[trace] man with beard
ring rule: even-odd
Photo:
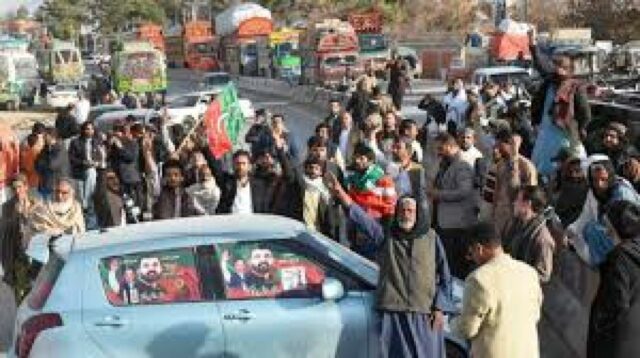
[[[629,182],[625,179],[616,175],[613,165],[605,155],[592,155],[588,160],[587,177],[590,189],[587,195],[581,214],[568,228],[567,234],[577,253],[584,261],[595,268],[605,260],[607,255],[613,248],[616,242],[607,229],[603,219],[604,209],[611,203],[618,200],[626,200],[640,206],[640,196]]]
[[[44,139],[45,143],[44,149],[38,155],[35,162],[35,167],[41,179],[40,186],[40,193],[45,197],[50,196],[54,188],[54,184],[57,179],[69,177],[70,169],[68,153],[63,142],[61,141],[55,128],[47,128]]]
[[[335,195],[348,213],[349,218],[379,252],[380,276],[377,288],[375,305],[380,316],[380,333],[379,344],[381,357],[414,357],[441,358],[445,357],[445,350],[443,334],[444,312],[449,311],[451,295],[451,279],[444,250],[437,235],[429,226],[429,220],[414,198],[406,196],[397,201],[396,214],[390,226],[384,226],[370,216],[346,193],[336,179],[330,185]]]
[[[437,138],[438,148],[438,154],[441,160],[440,165],[433,188],[427,193],[433,201],[435,213],[435,226],[441,238],[451,270],[452,275],[462,279],[470,272],[470,265],[465,258],[467,251],[467,230],[477,222],[476,197],[474,187],[474,174],[472,168],[460,158],[460,149],[454,137],[447,133],[443,133]]]
[[[77,234],[85,232],[85,223],[82,209],[79,202],[75,200],[73,187],[70,180],[62,178],[57,180],[53,186],[54,190],[51,199],[35,206],[31,214],[30,220],[33,233],[41,233],[54,236],[65,234]]]
[[[196,210],[194,200],[186,191],[183,186],[184,178],[181,163],[175,160],[171,160],[166,162],[163,168],[163,175],[164,183],[159,196],[153,207],[153,214],[154,220],[159,220],[175,218],[195,216],[201,214]]]
[[[565,149],[560,152],[554,160],[559,166],[552,189],[552,195],[555,211],[560,219],[564,227],[566,227],[577,219],[582,210],[589,188],[585,174],[581,166],[581,158]]]
[[[126,224],[126,218],[125,205],[119,179],[115,171],[111,168],[108,168],[100,174],[93,199],[97,221],[100,228],[104,228],[122,226]]]
[[[573,77],[574,65],[573,60],[565,55],[556,56],[551,62],[543,55],[536,43],[534,35],[530,31],[529,36],[530,49],[533,59],[534,66],[545,80],[539,91],[533,97],[531,108],[532,122],[538,126],[538,133],[533,150],[532,160],[541,176],[550,176],[553,172],[552,158],[564,147],[569,148],[582,156],[585,152],[584,147],[580,141],[586,137],[586,128],[591,119],[591,113],[585,86]]]
[[[395,112],[385,112],[382,121],[382,130],[378,134],[377,141],[378,147],[384,155],[385,160],[390,160],[392,156],[391,152],[391,148],[395,138],[398,136],[398,118]]]
[[[610,122],[606,128],[602,136],[602,140],[603,154],[607,155],[611,161],[616,171],[616,175],[623,175],[626,162],[637,152],[633,146],[628,143],[627,134],[627,127],[621,123],[617,122]]]
[[[249,291],[256,296],[261,296],[270,295],[278,290],[276,273],[274,267],[275,260],[272,251],[268,248],[259,247],[252,249],[248,261],[249,270],[245,275],[245,283]]]
[[[635,154],[628,159],[625,163],[623,172],[623,176],[633,185],[637,192],[640,192],[640,154]]]
[[[232,159],[233,165],[233,174],[217,170],[214,175],[221,190],[221,198],[216,212],[225,214],[274,213],[274,206],[280,182],[280,175],[277,171],[272,152],[266,149],[262,149],[255,154],[255,169],[252,173],[252,165],[249,152],[242,150],[235,151]],[[285,155],[282,150],[277,150],[276,154],[279,158]],[[214,170],[219,169],[214,166]]]
[[[547,206],[544,192],[541,188],[534,186],[527,186],[520,189],[514,203],[514,217],[508,225],[502,236],[504,238],[503,245],[505,252],[509,253],[514,258],[530,265],[537,270],[541,282],[549,282],[553,267],[553,257],[555,249],[555,242],[547,227],[547,218],[544,213]]]
[[[163,270],[159,257],[141,257],[139,265],[136,286],[139,292],[140,303],[154,303],[161,302],[164,300],[166,292],[165,293],[159,283]]]

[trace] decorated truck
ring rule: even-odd
[[[288,28],[282,28],[277,31],[272,32],[269,37],[269,47],[271,51],[272,61],[272,76],[278,78],[299,79],[301,72],[301,59],[299,51],[299,44],[301,31],[296,29]]]
[[[271,63],[268,46],[269,35],[273,32],[273,24],[270,10],[253,3],[243,3],[229,8],[216,16],[215,23],[216,33],[220,38],[219,55],[227,72],[234,74],[250,75],[252,76],[265,75],[270,71]]]
[[[146,41],[152,44],[152,46],[162,52],[166,51],[165,50],[165,43],[164,34],[163,30],[161,26],[150,22],[146,22],[139,25],[135,32],[135,36],[136,40],[141,41]]]
[[[302,71],[301,84],[316,84],[329,87],[337,87],[346,77],[355,78],[365,71],[359,57],[359,47],[357,35],[349,22],[333,19],[326,19],[309,26],[303,37],[303,43],[301,47],[302,55]]]
[[[21,86],[16,77],[15,67],[12,64],[12,60],[10,55],[5,53],[0,53],[0,105],[10,111],[19,109]]]
[[[68,42],[57,40],[53,40],[44,47],[36,51],[36,55],[38,62],[40,72],[43,79],[50,84],[59,83],[76,83],[81,81],[84,73],[84,67],[80,51],[72,42]]]
[[[149,42],[125,42],[121,44],[121,48],[116,50],[112,58],[113,83],[117,92],[122,93],[128,92],[135,93],[165,93],[167,88],[167,79],[165,59],[164,54],[155,48]]]
[[[348,16],[348,20],[357,34],[360,51],[360,57],[365,66],[372,66],[377,76],[384,77],[386,72],[386,66],[390,58],[390,50],[388,38],[382,31],[383,23],[382,13],[376,9],[371,9],[365,12],[353,13]]]
[[[4,46],[8,43],[0,41],[0,52],[3,56],[2,61],[3,82],[12,84],[4,88],[2,96],[6,98],[0,100],[0,104],[7,104],[8,107],[19,107],[21,103],[25,104],[29,106],[33,105],[41,81],[38,71],[38,65],[35,56],[29,52],[22,46]],[[13,98],[16,91],[20,99],[16,100]]]
[[[216,40],[212,31],[212,27],[209,21],[192,21],[184,24],[184,29],[175,34],[166,37],[166,54],[169,67],[181,67],[209,71],[217,70],[219,66],[216,50]]]

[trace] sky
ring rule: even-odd
[[[42,2],[42,0],[0,0],[0,16],[3,16],[9,14],[15,13],[16,9],[21,5],[24,4],[30,11],[34,11]]]

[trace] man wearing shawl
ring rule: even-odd
[[[554,169],[552,160],[562,148],[568,148],[585,156],[584,146],[581,144],[581,140],[586,137],[586,128],[591,119],[591,114],[585,87],[573,76],[573,62],[567,55],[555,56],[552,62],[547,59],[535,44],[533,33],[529,33],[534,66],[544,79],[541,89],[533,98],[531,105],[532,123],[538,126],[538,135],[533,149],[532,160],[541,175],[549,176],[553,173]]]
[[[366,237],[370,241],[379,248],[380,275],[376,295],[376,307],[380,315],[380,352],[382,357],[445,358],[445,351],[443,327],[444,321],[443,312],[449,311],[451,295],[451,279],[443,247],[436,233],[431,229],[426,215],[413,197],[407,196],[398,199],[395,218],[389,226],[383,226],[365,212],[342,188],[335,178],[329,185],[333,190],[334,194],[344,207],[350,219]]]
[[[42,233],[50,235],[72,234],[76,234],[85,232],[85,225],[82,208],[79,202],[74,199],[74,193],[72,183],[67,179],[58,179],[54,185],[52,199],[42,203],[36,206],[31,214],[31,221],[32,229],[34,234]]]

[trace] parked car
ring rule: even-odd
[[[91,108],[88,116],[88,120],[94,120],[101,116],[102,114],[112,112],[118,111],[122,111],[128,109],[124,105],[117,103],[112,104],[105,104],[93,106]]]
[[[155,117],[160,115],[160,113],[151,109],[132,109],[134,110],[124,109],[126,110],[110,111],[102,114],[95,119],[95,125],[98,130],[102,132],[107,132],[111,130],[116,123],[123,122],[132,117],[135,122],[140,122],[146,124],[150,123],[150,120]]]
[[[80,84],[55,84],[57,85],[50,86],[47,91],[46,102],[49,107],[56,108],[63,108],[68,106],[68,105],[76,103],[79,99],[78,94],[81,89]]]
[[[377,327],[373,305],[378,272],[377,266],[324,236],[306,229],[303,224],[286,218],[267,215],[224,215],[160,221],[110,229],[101,233],[87,233],[80,237],[63,236],[51,243],[40,238],[32,240],[27,253],[33,258],[46,263],[35,281],[33,289],[19,307],[11,357],[189,357],[194,356],[275,357],[375,357],[378,353]]]
[[[216,91],[199,91],[180,96],[170,100],[167,106],[167,110],[170,125],[181,124],[190,129],[203,116],[212,100],[218,92]]]
[[[217,92],[221,92],[227,84],[231,82],[232,80],[231,76],[225,72],[211,72],[204,74],[202,81],[200,82],[200,86],[202,90],[209,90]]]

